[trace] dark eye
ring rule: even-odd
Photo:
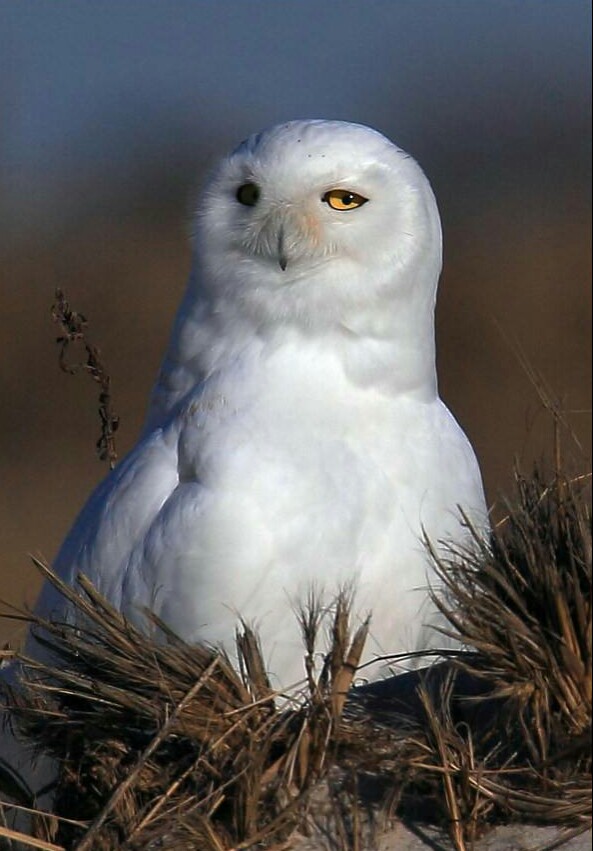
[[[325,193],[322,198],[322,201],[328,204],[333,209],[339,211],[346,211],[358,208],[367,202],[368,199],[352,191],[340,189],[334,189]]]
[[[236,195],[237,200],[242,204],[248,206],[255,206],[259,200],[260,194],[260,189],[255,183],[246,183],[238,188]]]

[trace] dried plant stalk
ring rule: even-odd
[[[100,349],[87,339],[88,322],[85,316],[72,309],[61,289],[56,289],[55,294],[56,299],[51,311],[52,318],[60,327],[61,333],[56,341],[60,347],[59,354],[59,364],[61,369],[69,374],[74,374],[80,371],[87,372],[100,387],[98,412],[101,424],[101,431],[96,443],[96,449],[101,461],[106,460],[112,469],[115,465],[117,454],[115,440],[115,434],[119,425],[119,416],[114,412],[111,388],[111,378],[102,361]],[[71,363],[66,359],[70,348],[81,344],[85,353],[85,361]]]

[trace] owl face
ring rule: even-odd
[[[206,277],[219,294],[263,315],[271,314],[285,320],[294,315],[310,323],[330,315],[338,316],[405,288],[420,266],[429,269],[434,284],[440,268],[440,224],[432,191],[421,170],[411,158],[376,131],[359,125],[325,121],[299,121],[281,125],[247,139],[217,167],[198,205],[196,244],[197,260],[205,266]]]

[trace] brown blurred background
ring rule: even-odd
[[[132,446],[191,261],[188,241],[189,199],[211,161],[255,129],[293,117],[337,117],[375,125],[412,153],[428,173],[439,201],[444,226],[445,260],[438,309],[438,350],[441,393],[471,438],[480,458],[490,503],[510,487],[515,457],[528,470],[534,459],[551,455],[551,421],[512,349],[515,342],[561,400],[582,451],[568,433],[563,434],[563,450],[577,470],[589,469],[590,437],[590,6],[575,0],[515,3],[415,2],[230,2],[114,3],[95,4],[0,4],[0,30],[3,42],[0,141],[0,309],[0,416],[0,598],[33,604],[40,581],[26,553],[52,558],[87,495],[106,471],[93,450],[99,431],[97,388],[87,377],[61,374],[50,311],[56,286],[90,320],[89,337],[100,347],[112,377],[115,406],[122,419],[117,441],[120,456]],[[0,622],[0,639],[19,640],[20,626]]]

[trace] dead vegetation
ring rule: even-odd
[[[56,339],[59,348],[59,366],[62,371],[72,375],[82,371],[88,373],[99,386],[98,412],[101,426],[100,435],[95,444],[97,453],[101,461],[107,461],[111,470],[115,465],[117,458],[115,436],[119,423],[119,416],[114,412],[111,388],[111,378],[101,358],[101,350],[88,339],[88,322],[85,316],[72,308],[67,300],[63,291],[58,288],[55,292],[55,302],[52,306],[51,313],[52,319],[60,328],[60,335]],[[71,363],[67,356],[72,347],[76,349],[82,348],[84,352],[84,361]]]
[[[160,634],[159,640],[141,633],[110,606],[82,576],[78,593],[64,585],[40,562],[38,566],[74,605],[78,616],[74,624],[35,621],[36,634],[52,661],[45,665],[23,658],[26,686],[10,698],[21,733],[55,757],[63,767],[56,790],[55,812],[78,822],[40,817],[35,829],[42,838],[79,851],[87,849],[143,848],[162,841],[167,848],[207,850],[248,847],[287,836],[298,820],[305,792],[321,774],[364,643],[367,628],[364,624],[349,642],[347,596],[338,597],[333,618],[332,650],[317,680],[310,656],[308,699],[297,698],[295,709],[277,709],[255,635],[244,626],[237,638],[241,666],[238,672],[226,656],[207,647],[186,645],[152,614],[146,614]],[[302,614],[306,643],[313,654],[324,617],[313,601]]]
[[[300,692],[280,698],[271,691],[256,636],[243,626],[237,641],[240,668],[211,648],[186,645],[150,613],[152,638],[126,621],[81,576],[78,589],[59,586],[79,614],[75,624],[31,620],[38,639],[47,652],[47,663],[23,658],[23,687],[7,696],[18,734],[55,756],[60,767],[55,790],[55,815],[36,817],[30,847],[88,851],[166,848],[190,851],[290,848],[295,829],[312,830],[319,813],[319,781],[324,780],[336,848],[369,849],[369,813],[421,818],[445,825],[460,851],[496,822],[515,819],[564,826],[567,836],[591,826],[591,519],[587,478],[573,479],[557,474],[547,481],[537,474],[516,477],[517,491],[491,541],[435,564],[448,592],[440,603],[454,631],[471,650],[416,674],[350,689],[366,635],[366,625],[350,638],[348,594],[339,595],[331,615],[310,599],[302,611],[306,684]],[[324,670],[316,674],[313,659],[329,617],[333,618]],[[21,805],[35,806],[23,790],[15,796]],[[46,566],[38,568],[59,585]]]

